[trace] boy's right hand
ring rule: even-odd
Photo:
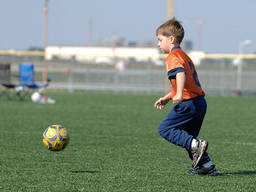
[[[160,109],[160,110],[164,108],[165,105],[169,102],[170,98],[165,96],[166,97],[162,97],[157,100],[154,105],[155,108]]]

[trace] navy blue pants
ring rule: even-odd
[[[158,130],[160,135],[168,141],[174,144],[182,147],[186,149],[190,157],[192,160],[192,156],[190,150],[192,139],[194,138],[196,139],[199,133],[207,108],[207,104],[205,99],[202,95],[193,99],[184,101],[182,103],[174,105],[173,107],[166,117],[161,123]],[[207,152],[205,152],[203,158],[202,156],[201,164],[203,164],[210,161],[210,159]]]

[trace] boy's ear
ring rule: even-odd
[[[170,43],[174,43],[175,41],[175,37],[171,35],[172,36],[167,37],[169,38]]]

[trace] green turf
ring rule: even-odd
[[[208,105],[208,111],[199,137],[209,140],[208,151],[221,174],[216,177],[187,175],[186,171],[191,168],[191,163],[184,149],[172,145],[160,138],[157,131],[158,125],[171,107],[170,105],[161,111],[154,109],[153,104],[159,95],[136,95],[92,93],[47,93],[58,102],[53,105],[34,104],[28,101],[9,101],[0,97],[0,164],[1,168],[0,181],[0,191],[52,192],[59,191],[75,192],[79,191],[94,192],[123,192],[130,191],[134,192],[195,191],[255,191],[256,169],[255,159],[256,155],[256,131],[255,127],[256,107],[256,97],[207,97]],[[64,151],[58,152],[51,152],[44,148],[42,142],[42,133],[50,124],[61,124],[68,128],[71,138],[70,143]]]

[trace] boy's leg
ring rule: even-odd
[[[196,169],[192,169],[187,172],[188,174],[193,175],[209,175],[214,176],[218,175],[218,172],[215,166],[211,162],[211,160],[207,152],[204,152],[202,157],[198,164],[199,167]],[[191,131],[191,134],[196,138],[198,136],[203,119],[202,119],[200,124],[200,120],[196,121],[195,122],[193,126],[194,128],[194,132],[192,133]],[[193,160],[193,156],[191,152],[191,150],[187,150],[188,153],[190,158]],[[189,132],[190,134],[190,131],[188,131]],[[192,166],[193,168],[193,163]]]
[[[203,116],[199,119],[197,119],[191,123],[190,128],[187,130],[189,134],[190,134],[194,137],[192,138],[197,138],[197,137],[199,134],[201,126],[202,126],[204,116],[203,118]],[[200,161],[200,165],[201,165],[210,161],[211,161],[211,160],[207,152],[204,152],[204,153]],[[193,160],[193,156],[190,149],[186,151],[188,152],[190,158],[192,159],[190,160]]]
[[[195,130],[192,130],[196,128],[193,126],[194,122],[198,120],[200,116],[204,116],[204,115],[206,111],[206,106],[202,107],[199,105],[193,100],[188,100],[174,106],[173,107],[166,117],[161,123],[159,126],[158,130],[160,135],[168,141],[174,144],[190,150],[192,139],[197,137],[198,133],[199,133],[200,127]]]
[[[196,139],[199,133],[206,110],[207,106],[205,99],[201,97],[196,99],[182,102],[181,104],[175,105],[162,122],[159,127],[159,134],[168,141],[174,144],[182,147],[186,149],[189,153],[190,157],[192,157],[191,150],[191,145],[192,139]],[[203,160],[206,161],[211,160],[206,152],[203,156]]]
[[[191,142],[193,138],[193,136],[189,134],[186,130],[181,129],[181,127],[183,127],[189,122],[193,120],[193,117],[188,115],[185,116],[177,112],[178,109],[182,107],[178,106],[182,104],[180,104],[175,106],[174,106],[171,111],[167,114],[166,118],[163,120],[159,126],[158,131],[161,136],[168,141],[178,146],[180,146],[188,150],[190,150]]]

